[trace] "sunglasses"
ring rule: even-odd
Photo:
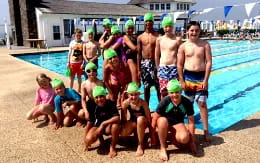
[[[103,95],[98,95],[100,96],[96,96],[95,99],[102,98],[106,97]]]
[[[97,69],[88,69],[86,72],[88,73],[93,72],[97,72]]]
[[[114,56],[110,58],[107,60],[112,60],[112,59],[117,57],[118,56]]]

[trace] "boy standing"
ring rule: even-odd
[[[155,56],[155,61],[158,72],[158,75],[160,87],[161,98],[167,96],[167,89],[166,87],[169,80],[178,78],[177,67],[177,56],[178,48],[181,43],[181,39],[177,39],[173,32],[173,22],[171,18],[172,17],[167,16],[166,18],[165,16],[162,22],[162,26],[164,30],[165,34],[157,39],[156,41]]]
[[[70,88],[73,88],[75,75],[77,74],[78,82],[78,92],[80,92],[81,88],[81,80],[82,82],[81,76],[83,73],[83,68],[84,64],[83,59],[83,41],[81,40],[82,34],[82,30],[78,29],[75,29],[75,39],[71,41],[69,47],[68,60],[67,67],[70,68],[71,72],[70,79]]]
[[[141,77],[144,85],[144,97],[149,107],[150,93],[150,87],[155,86],[157,93],[158,99],[160,100],[159,82],[156,74],[157,72],[155,62],[155,50],[156,40],[158,36],[159,35],[155,33],[153,29],[153,25],[154,19],[152,14],[151,13],[147,13],[144,17],[145,27],[145,32],[139,36],[138,35],[137,42],[137,47],[138,51],[137,60],[137,70],[139,78]]]
[[[89,29],[88,31],[87,29],[88,39],[88,40],[85,44],[84,42],[83,49],[83,56],[85,64],[85,65],[90,62],[94,63],[96,66],[97,68],[98,66],[98,58],[101,54],[101,52],[100,48],[99,43],[94,40],[94,31],[93,29]],[[84,76],[87,77],[87,75]]]
[[[208,95],[208,82],[212,66],[212,58],[211,49],[209,43],[199,38],[200,30],[200,25],[197,21],[192,21],[187,25],[187,30],[189,38],[188,41],[181,45],[178,52],[178,58],[177,65],[178,69],[179,79],[181,83],[182,89],[184,89],[186,94],[192,102],[196,101],[200,109],[200,113],[202,120],[204,129],[204,133],[205,141],[210,142],[210,136],[208,128],[208,111],[206,102]]]

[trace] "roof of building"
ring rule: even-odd
[[[37,7],[40,11],[44,13],[65,14],[69,14],[90,15],[115,15],[130,16],[134,16],[143,15],[149,11],[141,7],[135,5],[123,4],[100,3],[92,2],[69,1],[64,0],[41,0]]]
[[[135,5],[142,4],[157,3],[161,3],[174,2],[178,2],[191,3],[195,3],[195,0],[132,0],[129,2],[127,3],[130,4]]]

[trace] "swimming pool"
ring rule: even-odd
[[[209,119],[209,128],[211,133],[214,134],[221,132],[228,127],[260,110],[260,100],[258,99],[257,92],[259,95],[260,89],[260,41],[256,41],[255,43],[251,43],[248,41],[239,41],[238,43],[228,42],[225,40],[212,40],[208,42],[211,44],[213,59],[212,71],[209,82],[209,97],[208,101]],[[67,52],[61,52],[57,53],[16,56],[17,57],[31,63],[58,73],[65,76],[67,57]],[[152,89],[150,104],[151,111],[155,109],[158,103],[155,91]],[[195,113],[196,127],[203,129],[198,107],[195,105]],[[99,61],[99,70],[98,77],[101,78],[102,58]]]

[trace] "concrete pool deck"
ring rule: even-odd
[[[118,156],[113,159],[109,159],[106,155],[104,151],[95,149],[86,153],[82,152],[83,146],[82,142],[84,129],[75,127],[65,128],[65,127],[55,131],[49,126],[47,126],[41,122],[33,123],[25,119],[26,112],[30,110],[34,104],[35,92],[37,85],[35,81],[35,76],[41,72],[45,73],[52,78],[58,77],[64,80],[67,85],[69,80],[65,77],[56,73],[18,59],[8,54],[19,54],[37,52],[44,52],[44,49],[19,49],[9,50],[0,46],[0,83],[1,87],[0,96],[0,134],[1,132],[0,142],[1,146],[0,151],[0,162],[121,162],[161,162],[158,157],[159,149],[146,149],[143,157],[135,157],[135,146],[127,147],[121,144],[117,145],[118,151]],[[171,145],[168,147],[170,162],[260,162],[260,111],[232,126],[219,134],[213,135],[211,144],[207,146],[202,140],[202,131],[197,129],[196,134],[199,153],[199,157],[195,157],[191,155],[185,150],[181,150]],[[50,48],[49,51],[58,51],[67,50],[67,48]]]

